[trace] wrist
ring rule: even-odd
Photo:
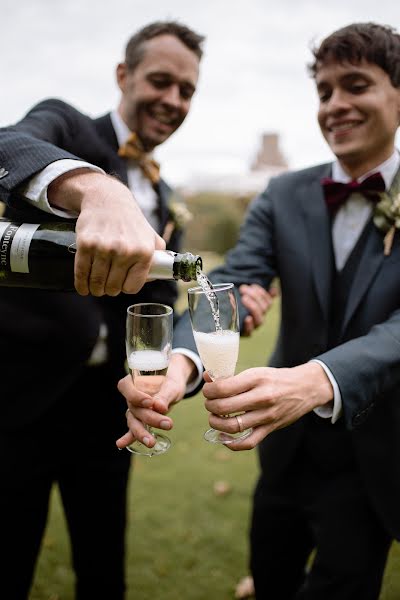
[[[171,357],[169,367],[174,373],[178,373],[184,382],[185,385],[191,382],[195,376],[197,372],[196,366],[190,358],[182,354],[177,353],[173,353]]]
[[[63,209],[65,209],[80,213],[83,207],[83,202],[89,198],[92,200],[96,198],[96,194],[90,191],[95,192],[96,183],[99,182],[99,176],[103,182],[107,176],[94,171],[87,167],[84,167],[64,173],[51,182],[48,188],[47,194],[50,205]]]
[[[303,399],[309,404],[310,410],[324,406],[333,401],[334,397],[334,391],[331,383],[323,368],[316,362],[310,362],[293,368],[297,371],[301,378],[302,386],[301,385]]]

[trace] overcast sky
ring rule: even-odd
[[[320,135],[316,122],[316,96],[313,83],[306,73],[306,64],[311,60],[310,45],[340,27],[356,21],[374,21],[400,29],[400,3],[396,0],[92,0],[0,0],[0,126],[17,121],[29,107],[44,97],[61,97],[92,116],[102,114],[116,106],[119,96],[114,74],[116,64],[122,59],[125,43],[132,33],[149,22],[161,19],[178,19],[206,36],[205,53],[201,68],[200,81],[190,114],[183,125],[155,154],[162,164],[163,175],[173,184],[187,182],[193,174],[246,172],[257,150],[262,132],[278,132],[282,150],[292,169],[331,159],[331,155]]]

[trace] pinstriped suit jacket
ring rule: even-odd
[[[14,431],[31,424],[59,398],[82,371],[96,341],[100,323],[106,321],[109,333],[108,343],[110,372],[116,383],[125,374],[124,367],[125,356],[124,337],[126,307],[135,302],[161,302],[173,305],[177,294],[175,282],[159,281],[147,284],[136,296],[122,294],[115,298],[82,297],[75,293],[60,293],[37,290],[1,288],[0,297],[0,352],[3,358],[1,371],[2,399],[0,406],[0,429]],[[80,158],[97,165],[127,183],[127,175],[124,161],[117,154],[118,145],[109,114],[94,120],[60,100],[50,99],[38,104],[17,125],[0,130],[0,187],[0,199],[7,204],[5,215],[17,221],[40,222],[48,220],[50,216],[30,206],[18,196],[18,186],[55,160],[66,158]],[[172,190],[162,180],[158,187],[161,232],[168,218],[168,202]],[[170,250],[179,251],[182,234],[175,229],[168,246]]]

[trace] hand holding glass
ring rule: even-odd
[[[172,344],[173,326],[173,311],[171,307],[161,304],[144,303],[132,305],[127,309],[126,332],[126,349],[128,365],[135,387],[139,390],[153,396],[158,392],[165,378],[170,358]],[[137,440],[126,447],[130,452],[147,456],[159,455],[166,452],[172,444],[167,436],[152,432],[149,426],[145,425],[146,428],[156,440],[156,444],[151,449]]]
[[[210,293],[204,291],[201,287],[189,288],[188,293],[188,302],[193,332],[198,352],[205,368],[212,380],[234,376],[239,350],[239,323],[237,302],[232,282],[225,284],[214,284],[211,290],[211,298],[207,297]],[[207,441],[214,443],[228,444],[248,436],[253,431],[249,429],[232,434],[225,433],[211,428],[205,432],[204,436]]]

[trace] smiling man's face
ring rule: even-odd
[[[393,152],[396,132],[400,122],[400,89],[393,86],[387,73],[378,66],[362,61],[357,64],[331,62],[319,66],[315,78],[319,99],[318,120],[323,136],[343,167],[352,177],[356,178],[389,158]]]
[[[191,100],[196,88],[199,74],[199,58],[176,37],[169,34],[163,34],[146,42],[144,55],[142,61],[131,71],[124,62],[117,67],[117,80],[122,93],[119,111],[124,121],[131,130],[137,133],[146,151],[150,151],[156,146],[164,142],[182,123],[189,111]]]

